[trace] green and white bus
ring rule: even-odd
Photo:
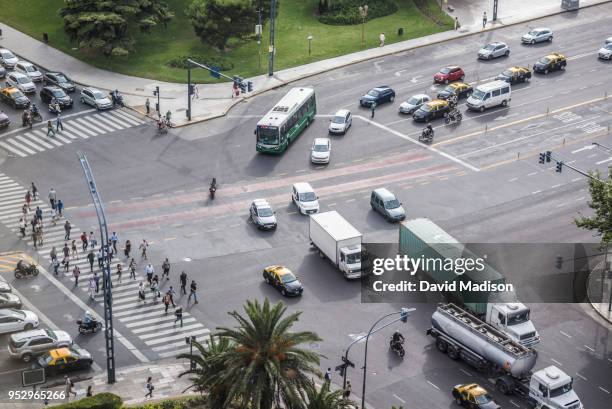
[[[294,141],[309,124],[313,121],[316,114],[316,103],[314,89],[312,88],[303,87],[291,89],[258,123],[255,131],[256,139],[256,149],[258,152],[275,153],[281,153],[285,151],[290,143]]]

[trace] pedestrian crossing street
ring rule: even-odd
[[[160,291],[163,296],[171,284],[176,292],[174,299],[176,305],[183,305],[183,327],[178,323],[174,325],[174,310],[171,304],[166,315],[161,297],[155,302],[143,272],[145,263],[139,263],[136,273],[136,279],[130,278],[129,261],[124,258],[122,249],[118,247],[120,258],[114,257],[111,270],[113,292],[113,316],[115,325],[121,324],[131,332],[133,338],[138,338],[159,358],[171,357],[181,353],[190,352],[184,337],[195,336],[198,341],[205,341],[211,332],[186,310],[187,296],[180,296],[180,285],[177,272],[171,272],[171,280],[162,279],[157,266],[155,272],[160,278]],[[76,225],[72,225],[70,240],[64,240],[64,227],[65,219],[60,219],[55,226],[51,224],[50,207],[39,199],[31,202],[32,211],[38,206],[43,210],[43,243],[35,250],[30,236],[31,228],[28,224],[26,231],[26,237],[21,239],[33,250],[38,252],[40,264],[53,275],[49,253],[54,245],[60,261],[62,257],[62,249],[65,242],[70,247],[72,238],[77,241],[78,257],[70,260],[70,269],[66,273],[61,265],[59,271],[59,279],[69,290],[81,292],[88,304],[100,307],[99,311],[103,309],[102,280],[96,257],[92,271],[86,257],[88,252],[82,252],[80,237],[82,231]],[[18,226],[22,211],[26,189],[4,174],[0,172],[0,222],[21,238]],[[95,271],[100,277],[100,292],[92,301],[88,294],[89,280]],[[72,270],[77,264],[81,271],[78,286],[74,287]],[[146,290],[146,298],[143,302],[138,299],[138,287],[140,282],[144,282]],[[116,268],[117,264],[122,264],[123,270],[121,283],[117,279]],[[139,255],[134,243],[132,255],[138,261]],[[96,240],[100,238],[96,229]],[[156,265],[153,259],[152,264]]]
[[[75,141],[132,127],[138,126],[146,122],[121,110],[117,109],[91,115],[84,115],[76,117],[69,116],[63,117],[61,122],[64,128],[54,135],[47,136],[46,122],[43,122],[43,126],[34,127],[23,134],[10,134],[5,137],[0,136],[0,147],[13,155],[20,157],[26,157],[69,144]],[[55,130],[55,120],[51,121]]]

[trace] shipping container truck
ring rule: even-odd
[[[325,257],[331,261],[344,275],[348,279],[355,279],[361,277],[362,265],[362,235],[336,211],[329,211],[310,215],[309,228],[309,237],[312,245],[318,250],[321,257]]]
[[[532,346],[538,343],[541,339],[530,318],[530,308],[518,301],[514,292],[492,292],[488,293],[458,290],[443,294],[448,301],[453,302],[465,308],[489,324],[503,331],[515,341],[525,346]],[[462,244],[429,219],[422,218],[403,221],[400,226],[399,239],[399,253],[414,258],[445,259],[468,258],[477,259],[476,255],[471,252]],[[504,276],[487,263],[482,271],[472,271],[459,275],[452,271],[445,271],[441,269],[428,270],[423,272],[424,278],[439,284],[454,281],[471,281],[477,283],[488,281],[495,283],[501,283],[506,282]]]
[[[513,394],[524,398],[531,407],[554,409],[582,409],[583,405],[572,387],[573,379],[556,366],[550,366],[532,373],[537,359],[537,352],[514,341],[507,335],[481,320],[460,307],[453,304],[439,305],[431,318],[432,326],[426,332],[435,339],[437,349],[446,354],[452,359],[461,359],[482,372],[486,372],[498,391],[504,394]]]

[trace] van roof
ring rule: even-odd
[[[374,193],[378,195],[383,201],[396,199],[395,195],[392,193],[386,188],[379,188],[374,190]]]
[[[483,92],[485,92],[499,88],[507,87],[511,87],[510,86],[507,82],[501,80],[497,80],[484,84],[478,86],[477,89]]]
[[[299,183],[295,183],[293,186],[298,193],[314,192],[314,191],[310,184],[306,182],[297,182]]]

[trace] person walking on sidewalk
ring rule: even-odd
[[[455,16],[454,25],[454,30],[456,31],[460,28],[460,24],[457,16]]]
[[[195,281],[196,280],[192,280],[190,287],[190,294],[188,298],[188,303],[190,302],[192,295],[194,299],[194,301],[195,305],[196,304],[198,303],[197,296],[197,285]]]
[[[59,131],[61,127],[62,132],[64,129],[63,124],[60,117],[62,116],[60,115],[62,114],[58,113],[55,121],[56,127],[56,132],[60,132]]]
[[[112,244],[113,249],[115,254],[117,253],[117,249],[116,245],[118,241],[118,237],[116,233],[117,232],[113,232],[110,238],[110,240]]]
[[[56,136],[56,132],[53,127],[51,120],[48,120],[47,125],[47,138],[51,133],[54,138]]]
[[[118,282],[121,283],[122,273],[122,266],[119,262],[117,265],[117,272]]]
[[[145,103],[146,115],[148,116],[150,113],[150,101],[148,97],[147,96]]]
[[[183,270],[180,276],[180,293],[186,295],[186,291],[187,275]]]
[[[90,250],[90,251],[87,256],[87,259],[90,265],[90,270],[93,274],[93,269],[95,258],[95,254],[94,256],[93,250]]]
[[[385,40],[386,38],[384,32],[381,32],[379,35],[379,39],[380,43],[379,46],[382,47],[385,45]]]
[[[482,28],[484,29],[487,23],[487,16],[486,12],[487,11],[483,12],[483,24]]]
[[[68,220],[67,219],[64,225],[65,235],[64,240],[70,240],[70,232],[72,227],[70,221]]]
[[[86,397],[92,397],[94,395],[93,392],[93,385],[88,385],[86,393]]]
[[[349,380],[347,383],[346,387],[343,392],[343,399],[346,401],[348,401],[350,397],[350,395],[352,391],[352,386]]]
[[[130,240],[126,240],[126,241],[124,249],[124,254],[127,260],[128,259],[130,258],[131,248],[131,244]]]
[[[147,260],[147,254],[148,242],[144,239],[143,239],[141,244],[140,244],[139,248],[141,251],[141,259]]]
[[[76,398],[77,394],[73,389],[74,385],[74,384],[72,380],[66,375],[64,376],[65,382],[65,390],[66,400],[69,400],[70,396],[70,394],[73,394]]]
[[[162,265],[162,271],[163,269],[162,276],[162,281],[165,275],[168,281],[169,279],[170,264],[168,258],[165,258],[165,259]]]
[[[95,287],[95,291],[97,295],[99,292],[99,280],[100,278],[97,272],[94,272],[93,279],[94,279]]]
[[[178,308],[176,308],[174,314],[175,314],[175,318],[174,325],[175,326],[177,321],[180,321],[180,326],[183,327],[183,311],[182,306],[178,306]]]
[[[90,299],[93,300],[95,299],[96,287],[95,281],[93,277],[90,277],[88,287],[89,291],[88,291]]]
[[[135,275],[136,267],[136,263],[134,258],[132,258],[129,264],[130,274],[130,278],[136,279]]]
[[[62,263],[64,267],[64,272],[67,273],[68,273],[70,264],[70,258],[67,256],[65,256],[62,262]]]
[[[59,217],[63,217],[62,210],[63,212],[64,205],[61,199],[60,198],[57,202],[57,210]]]
[[[154,385],[153,385],[152,381],[152,377],[148,377],[145,386],[148,392],[146,393],[144,397],[146,398],[148,397],[152,398],[153,396]]]
[[[73,275],[75,280],[74,287],[78,286],[78,282],[80,274],[80,270],[78,266],[79,265],[75,265],[74,269],[73,270]]]
[[[78,259],[78,254],[77,249],[76,240],[72,240],[71,245],[71,255],[74,260],[74,258]]]
[[[148,263],[144,270],[149,285],[151,285],[154,272],[154,269],[151,263]]]
[[[326,372],[325,373],[324,378],[325,382],[330,383],[331,381],[331,368],[327,368]]]

